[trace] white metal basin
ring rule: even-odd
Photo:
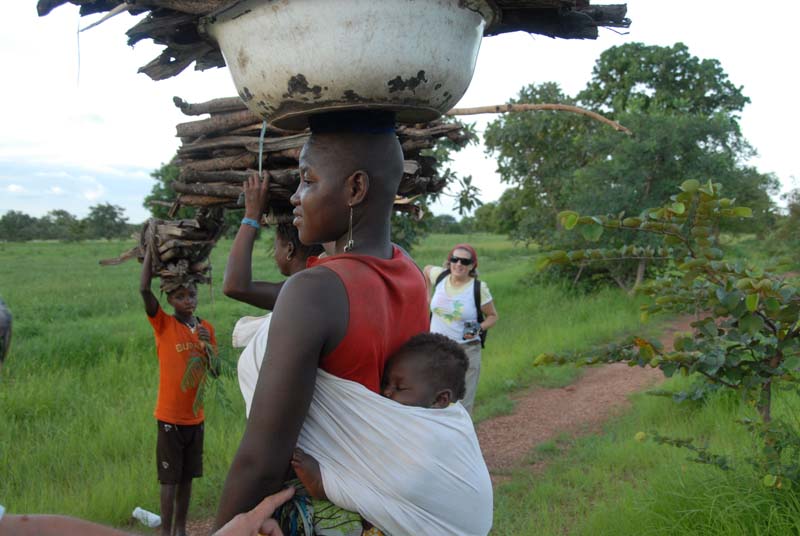
[[[243,0],[208,17],[204,23],[205,31],[219,43],[239,94],[251,110],[280,128],[303,129],[309,115],[326,111],[357,109],[380,109],[398,111],[398,121],[408,123],[430,121],[454,106],[466,90],[471,80],[484,28],[495,14],[485,0]]]

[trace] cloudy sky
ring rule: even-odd
[[[3,106],[0,122],[0,214],[16,209],[38,216],[58,207],[83,217],[93,204],[109,202],[123,206],[131,222],[143,221],[148,215],[141,202],[153,184],[150,172],[171,158],[178,146],[174,125],[187,119],[172,104],[173,95],[194,102],[236,94],[226,70],[187,71],[172,79],[156,83],[135,71],[159,53],[159,48],[145,41],[130,49],[125,43],[124,31],[136,22],[126,13],[78,36],[77,29],[92,22],[79,19],[77,7],[66,4],[40,20],[36,15],[35,0],[4,2],[4,30],[0,35],[0,61],[6,74],[0,88]],[[520,33],[484,39],[472,85],[458,106],[477,106],[506,102],[525,84],[557,81],[569,95],[583,88],[599,55],[605,48],[631,41],[662,45],[683,41],[697,57],[719,59],[724,69],[752,100],[743,113],[741,122],[744,134],[760,154],[752,163],[765,172],[776,172],[786,190],[800,186],[800,167],[795,130],[800,122],[800,110],[794,101],[798,85],[796,25],[800,17],[800,1],[778,0],[761,9],[745,1],[628,0],[628,15],[634,23],[625,35],[602,29],[598,41],[562,41]],[[456,156],[456,171],[474,176],[486,202],[496,199],[503,191],[492,159],[479,147],[471,147]],[[446,198],[434,208],[436,212],[449,213],[453,201]],[[474,117],[480,133],[492,116]]]

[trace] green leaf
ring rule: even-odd
[[[670,210],[676,214],[684,214],[685,210],[685,206],[683,203],[678,202],[674,203],[671,205]]]
[[[759,302],[759,294],[755,293],[753,294],[748,294],[746,298],[746,304],[748,311],[752,312],[756,312]]]
[[[734,207],[733,212],[735,216],[745,218],[750,218],[753,216],[752,209],[749,207],[739,206],[741,207]]]
[[[738,305],[742,298],[742,293],[738,291],[734,291],[726,294],[721,300],[721,304],[728,309],[731,310],[735,308]]]
[[[768,474],[764,476],[762,481],[764,486],[770,488],[775,486],[777,482],[777,478],[776,476],[771,474]]]
[[[580,230],[583,237],[588,240],[595,242],[599,240],[602,235],[604,230],[602,226],[595,224],[590,225],[582,226]]]
[[[771,313],[777,312],[780,308],[781,304],[776,298],[772,297],[768,297],[765,301],[765,308]]]
[[[760,331],[764,327],[764,323],[763,319],[759,316],[754,314],[749,314],[739,319],[739,326],[740,330],[749,334],[754,335]]]
[[[694,193],[699,189],[700,185],[699,181],[694,179],[690,179],[683,182],[680,188],[683,191],[689,193]]]
[[[558,220],[560,224],[564,229],[569,230],[573,229],[578,222],[579,216],[578,212],[570,211],[563,211],[558,214]]]
[[[585,252],[582,250],[574,250],[576,251],[572,251],[568,252],[568,259],[572,262],[574,262],[582,260],[585,256]]]
[[[796,370],[800,365],[800,356],[791,356],[784,359],[783,366],[786,370]]]
[[[551,260],[546,256],[542,256],[537,259],[535,265],[535,269],[537,272],[541,272],[550,266]]]

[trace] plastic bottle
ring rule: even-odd
[[[132,517],[136,519],[144,525],[150,528],[155,528],[161,526],[161,517],[154,513],[141,508],[137,506],[132,513]]]

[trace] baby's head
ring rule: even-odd
[[[443,408],[464,397],[465,391],[465,377],[468,366],[467,356],[459,344],[440,334],[424,333],[413,337],[393,354],[386,363],[382,380],[381,392],[386,397],[405,405],[430,408]]]

